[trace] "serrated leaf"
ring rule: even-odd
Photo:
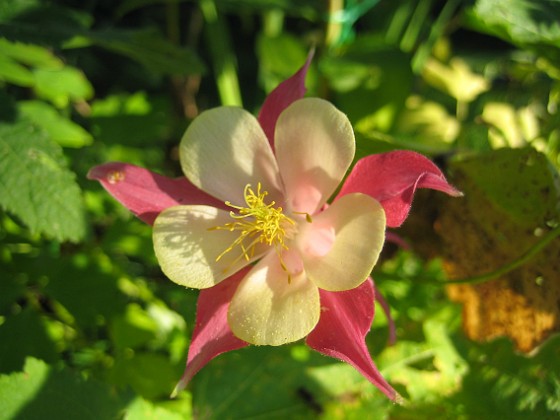
[[[15,315],[8,316],[0,327],[0,372],[11,372],[19,370],[23,367],[24,361],[26,356],[34,356],[50,362],[57,360],[57,356],[54,343],[48,336],[45,323],[34,310],[27,308],[20,313]]]
[[[171,393],[180,375],[181,367],[178,369],[174,366],[161,354],[136,352],[132,356],[116,358],[113,368],[109,374],[111,381],[117,385],[122,387],[129,386],[136,392],[144,397],[152,399],[160,397],[168,397]]]
[[[151,402],[139,397],[127,408],[124,417],[125,420],[153,420],[157,419],[174,420],[180,420],[185,419],[184,413],[172,411],[162,406],[156,405]]]
[[[62,61],[46,48],[36,45],[30,44],[26,44],[19,42],[11,42],[4,38],[0,38],[0,49],[4,55],[9,57],[21,63],[32,67],[43,68],[62,68],[64,65]]]
[[[38,6],[39,0],[3,0],[0,4],[0,21],[6,21],[28,9]]]
[[[32,122],[46,131],[51,139],[63,147],[79,148],[91,144],[93,140],[92,136],[84,129],[70,120],[64,117],[54,108],[47,103],[40,101],[19,101],[19,109],[22,115],[26,117]]]
[[[73,258],[41,258],[37,263],[29,266],[29,272],[41,277],[41,270],[45,270],[43,276],[48,277],[49,281],[44,290],[45,294],[59,302],[72,316],[78,325],[85,327],[95,325],[102,319],[110,319],[124,310],[125,298],[118,288],[115,276],[103,268],[103,258],[86,258],[86,254],[78,254]]]
[[[469,23],[479,30],[495,35],[505,40],[521,46],[526,45],[545,44],[557,47],[560,43],[560,0],[477,0],[469,15]]]
[[[0,206],[16,215],[34,232],[40,232],[61,241],[66,240],[76,242],[82,239],[85,233],[85,221],[80,190],[74,179],[74,174],[67,169],[60,146],[51,141],[45,133],[20,119],[15,125],[0,124]]]
[[[63,67],[63,62],[48,50],[37,45],[25,44],[18,42],[11,42],[4,38],[0,38],[0,79],[20,86],[30,87],[35,84],[35,78],[31,70],[27,66],[32,67],[54,69]]]
[[[66,41],[76,35],[84,31],[91,23],[91,15],[81,11],[76,8],[71,9],[56,5],[52,2],[48,4],[36,2],[38,4],[29,4],[29,7],[20,6],[20,12],[7,17],[6,19],[0,22],[0,33],[6,38],[12,41],[34,44],[43,45],[47,47],[60,46]],[[13,7],[18,8],[18,6],[12,4]],[[7,0],[3,0],[3,4]],[[2,11],[0,8],[0,16]]]
[[[298,419],[311,418],[322,410],[321,403],[330,398],[316,381],[317,377],[307,374],[305,367],[329,363],[332,359],[324,358],[318,353],[309,351],[308,359],[303,363],[291,357],[289,347],[251,346],[239,351],[229,352],[215,359],[199,372],[193,380],[193,410],[206,418],[235,418]],[[355,377],[360,375],[352,373]]]
[[[68,106],[69,102],[89,99],[93,94],[93,87],[81,71],[71,66],[66,66],[60,69],[34,69],[35,84],[34,89],[39,97],[47,99],[60,108]]]
[[[170,104],[167,98],[157,97],[149,97],[145,92],[138,92],[131,95],[111,95],[103,99],[92,101],[90,116],[92,131],[95,135],[96,139],[106,144],[119,144],[144,147],[149,146],[168,135],[171,124],[169,118],[172,113]]]
[[[280,83],[290,77],[298,70],[301,63],[305,62],[308,53],[308,49],[299,38],[289,34],[283,34],[276,37],[261,36],[258,40],[257,46],[260,59],[260,76],[267,92],[272,91]]]
[[[154,73],[184,75],[205,73],[205,66],[194,51],[188,48],[176,46],[165,39],[156,32],[149,30],[132,31],[110,29],[96,32],[92,31],[85,36],[94,44],[128,57],[142,64]]]
[[[91,380],[84,380],[79,376],[67,370],[57,370],[36,359],[27,358],[23,372],[8,375],[0,376],[0,407],[2,407],[2,418],[10,419],[14,418],[25,419],[73,419],[87,420],[119,418],[122,409],[129,398],[117,395],[107,385]]]
[[[22,86],[28,87],[34,85],[34,78],[32,72],[25,67],[18,63],[10,57],[3,55],[2,51],[0,51],[0,81],[3,81],[17,85]]]
[[[129,304],[126,309],[126,313],[114,319],[111,326],[111,335],[116,347],[121,349],[127,347],[134,348],[146,343],[156,337],[158,325],[138,304]]]

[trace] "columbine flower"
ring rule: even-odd
[[[230,211],[208,206],[183,205],[166,209],[156,218],[153,231],[154,249],[162,270],[174,282],[188,287],[202,289],[211,288],[251,263],[256,262],[237,287],[228,309],[228,323],[235,336],[249,343],[259,345],[279,345],[298,340],[308,335],[318,323],[321,311],[319,289],[338,292],[355,288],[366,280],[379,256],[385,237],[385,214],[380,204],[370,196],[359,193],[347,194],[323,210],[353,160],[355,143],[351,125],[346,116],[328,102],[316,97],[296,100],[280,114],[275,127],[274,153],[257,119],[241,108],[223,107],[203,112],[187,129],[180,146],[182,168],[187,178],[197,187],[224,202]]]
[[[100,181],[109,192],[143,220],[153,224],[154,251],[163,270],[175,283],[201,289],[197,309],[197,319],[189,351],[185,373],[177,389],[182,388],[208,362],[221,353],[253,344],[280,345],[306,337],[307,345],[324,354],[350,363],[392,400],[398,395],[379,373],[370,356],[364,340],[374,317],[375,288],[369,275],[379,255],[385,236],[385,226],[398,227],[406,218],[416,188],[427,187],[458,195],[435,165],[419,154],[401,151],[369,156],[358,161],[334,200],[327,204],[353,159],[355,146],[352,128],[346,116],[325,100],[313,98],[302,99],[305,90],[303,84],[310,58],[304,67],[269,95],[257,119],[242,109],[223,107],[203,112],[187,129],[180,146],[181,165],[186,178],[174,180],[131,165],[111,163],[92,168],[89,177]]]

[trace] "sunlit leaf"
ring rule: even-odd
[[[137,92],[130,95],[113,95],[93,102],[91,112],[92,131],[97,139],[107,144],[119,144],[144,147],[146,145],[155,146],[157,141],[169,134],[171,106],[168,99],[160,97],[151,98],[144,92]]]
[[[157,324],[138,304],[129,304],[126,309],[126,312],[121,316],[114,319],[111,328],[112,337],[115,343],[118,348],[124,348],[128,347],[133,348],[142,345],[155,338],[157,331]]]
[[[80,126],[68,119],[63,117],[58,111],[47,103],[40,101],[19,101],[19,108],[21,113],[37,126],[45,130],[53,141],[64,147],[68,147],[79,148],[91,144],[93,139],[90,133]]]
[[[228,416],[235,418],[244,418],[258,416],[269,418],[306,418],[321,413],[324,401],[329,398],[311,376],[307,376],[304,368],[305,364],[292,358],[285,347],[277,347],[272,352],[270,347],[249,347],[249,348],[225,354],[215,359],[200,372],[193,380],[193,409],[201,415],[213,418]],[[324,358],[317,353],[309,352],[317,366],[323,362],[327,363],[331,359]]]
[[[32,72],[25,67],[14,60],[10,57],[4,55],[0,49],[0,81],[4,81],[10,83],[21,86],[32,86],[34,83],[34,78]]]
[[[153,420],[157,419],[174,420],[182,420],[186,418],[190,418],[190,410],[176,411],[170,409],[161,405],[157,405],[143,398],[139,397],[132,402],[127,408],[124,417],[125,420]],[[182,401],[183,406],[188,407],[187,403]]]
[[[73,67],[66,66],[60,69],[38,69],[34,70],[35,84],[34,88],[38,96],[49,100],[59,107],[66,107],[71,102],[88,99],[93,95],[93,87],[81,71]]]
[[[111,382],[119,386],[124,387],[130,386],[138,394],[146,398],[155,398],[168,397],[171,393],[181,375],[182,366],[174,366],[169,362],[165,356],[152,352],[134,352],[117,358],[113,367],[109,374]]]
[[[557,47],[560,42],[560,1],[556,0],[477,0],[469,15],[471,24],[479,30],[492,34],[518,45],[527,45],[546,44]]]
[[[129,397],[123,397],[114,394],[108,385],[91,380],[85,380],[69,370],[56,370],[38,359],[27,358],[23,372],[0,376],[0,403],[3,418],[46,418],[53,419],[57,418],[74,419],[102,419],[117,418]]]
[[[294,74],[298,70],[300,65],[305,62],[309,50],[295,37],[285,34],[275,37],[261,36],[258,41],[258,48],[261,59],[260,75],[264,84],[266,92],[272,91],[278,84]],[[307,82],[306,87],[310,86]]]
[[[85,235],[85,225],[82,202],[79,189],[75,182],[73,174],[67,169],[60,147],[51,141],[46,134],[30,124],[21,121],[13,125],[0,124],[0,203],[3,208],[18,216],[32,231],[40,232],[59,240],[79,241]]]
[[[452,180],[465,194],[466,199],[455,202],[448,201],[440,209],[442,214],[437,225],[443,240],[447,268],[452,279],[486,274],[516,261],[551,234],[560,222],[558,174],[545,156],[530,149],[501,149],[481,156],[468,158],[452,163]],[[518,349],[527,352],[535,348],[553,332],[560,330],[560,309],[557,302],[560,297],[560,284],[556,282],[560,259],[560,237],[555,236],[547,246],[515,270],[498,274],[495,279],[476,285],[454,285],[449,288],[452,298],[464,304],[464,326],[469,337],[478,340],[486,340],[498,336],[507,335],[513,339]]]
[[[86,328],[104,322],[124,311],[123,306],[125,302],[124,294],[119,290],[116,277],[103,268],[103,260],[99,255],[97,258],[86,254],[79,254],[71,258],[67,257],[55,258],[43,258],[36,264],[30,264],[30,271],[38,277],[43,276],[49,279],[44,289],[46,295],[55,300],[62,305],[82,328]]]
[[[64,65],[62,60],[54,55],[49,49],[36,45],[17,42],[11,42],[4,38],[0,38],[0,49],[3,55],[9,57],[18,62],[31,67],[44,68],[49,68],[53,69],[58,68],[62,68]]]

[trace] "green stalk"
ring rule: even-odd
[[[283,29],[285,14],[283,10],[277,9],[272,9],[263,13],[263,32],[266,37],[273,38],[281,35]]]
[[[231,45],[226,21],[219,15],[215,4],[213,0],[200,0],[199,5],[205,21],[205,34],[209,50],[218,91],[222,105],[242,106],[242,102],[237,72],[235,55],[232,53],[233,49]]]
[[[450,20],[453,14],[459,5],[461,0],[448,0],[445,4],[440,14],[432,26],[427,40],[418,50],[415,54],[412,60],[412,67],[414,72],[416,73],[420,72],[423,67],[425,62],[430,55],[434,45],[438,38],[440,38],[443,34],[448,21]]]
[[[342,24],[337,18],[340,12],[344,10],[344,0],[329,0],[328,5],[328,21],[326,29],[325,42],[326,47],[332,47],[337,43],[340,38],[342,31]]]
[[[432,4],[432,0],[419,0],[406,31],[403,36],[400,45],[401,49],[406,52],[412,51],[418,40],[418,39],[428,15]]]

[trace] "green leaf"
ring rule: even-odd
[[[170,116],[172,112],[168,98],[158,97],[149,97],[145,92],[137,92],[131,95],[112,95],[100,100],[93,101],[91,108],[91,119],[92,131],[97,139],[106,144],[119,144],[144,147],[153,147],[155,142],[169,135],[169,129],[171,125]]]
[[[260,76],[264,84],[266,92],[270,92],[280,83],[294,74],[305,61],[308,53],[308,48],[296,37],[289,34],[282,34],[275,37],[262,36],[258,38],[258,44],[257,44],[260,60]]]
[[[48,49],[35,45],[25,44],[17,42],[11,42],[4,38],[0,38],[0,79],[20,86],[30,87],[35,84],[35,78],[32,72],[28,67],[33,67],[51,69],[58,69],[63,67],[63,62],[55,56]]]
[[[6,16],[4,20],[0,20],[0,33],[7,39],[24,43],[43,45],[48,48],[57,47],[62,46],[64,42],[81,33],[91,24],[91,16],[81,11],[77,8],[67,8],[53,4],[44,4],[47,2],[37,2],[26,7],[24,4],[15,7],[20,9],[18,13],[4,13]],[[2,12],[0,8],[0,17]]]
[[[32,67],[56,69],[64,66],[63,62],[50,51],[46,48],[36,45],[20,43],[21,42],[11,42],[4,38],[0,38],[0,49],[4,55],[13,59],[21,63]]]
[[[51,141],[46,134],[32,125],[21,120],[14,125],[0,124],[0,205],[5,209],[15,214],[34,232],[40,232],[58,240],[68,240],[76,242],[85,236],[85,223],[80,190],[75,181],[75,175],[67,169],[60,146]]]
[[[21,13],[28,9],[38,6],[40,0],[3,0],[0,4],[0,21],[4,21],[8,20]]]
[[[47,99],[60,108],[66,107],[71,102],[88,99],[93,96],[93,87],[80,70],[70,66],[66,66],[60,69],[38,69],[34,70],[35,84],[35,91],[39,97]]]
[[[184,407],[181,411],[171,409],[160,404],[157,405],[140,397],[133,401],[126,410],[124,418],[126,420],[153,420],[157,419],[168,420],[183,420],[193,417],[189,409],[185,410],[185,408],[189,408],[190,404],[186,401],[182,401],[180,405]]]
[[[8,316],[5,321],[0,327],[0,372],[10,372],[20,370],[23,366],[26,356],[32,356],[43,359],[48,362],[53,362],[57,360],[57,356],[54,343],[49,337],[46,330],[46,324],[34,310],[27,308],[20,313],[15,315]],[[0,384],[0,391],[3,389]]]
[[[560,0],[477,0],[474,6],[468,15],[469,23],[478,30],[494,35],[519,46],[542,44],[558,47],[560,43]]]
[[[126,309],[126,313],[123,315],[114,319],[111,328],[111,334],[116,347],[120,349],[129,347],[134,348],[146,343],[156,337],[158,325],[138,304],[129,304]]]
[[[332,359],[324,358],[317,353],[306,351],[303,357],[292,357],[289,346],[275,347],[251,347],[222,355],[209,363],[193,380],[193,410],[206,418],[264,418],[268,419],[311,418],[322,411],[321,403],[330,397],[315,380],[321,380],[325,376],[307,374],[306,366],[319,366],[329,363]],[[334,376],[327,376],[332,380]]]
[[[19,109],[22,115],[39,127],[45,130],[53,141],[64,147],[80,148],[92,143],[93,139],[91,135],[84,129],[70,120],[64,117],[54,108],[45,102],[39,101],[19,101]]]
[[[400,111],[404,108],[405,100],[409,96],[413,81],[409,57],[400,51],[375,47],[375,40],[370,37],[365,36],[359,38],[352,49],[337,60],[324,58],[319,63],[320,70],[327,78],[334,89],[338,89],[335,94],[337,105],[347,113],[354,126],[356,132],[366,134],[373,130],[378,130],[386,132],[393,126]]]
[[[38,277],[42,276],[49,278],[44,290],[45,294],[59,302],[72,316],[80,327],[94,326],[104,320],[110,319],[124,310],[125,297],[118,287],[116,276],[110,272],[106,265],[110,263],[103,254],[93,257],[86,254],[78,254],[71,258],[66,257],[58,258],[41,258],[37,263],[29,267],[29,271]],[[45,274],[41,274],[42,268]]]
[[[311,20],[317,19],[323,11],[324,6],[321,0],[215,0],[216,5],[221,8],[226,9],[232,12],[238,12],[241,8],[245,11],[267,12],[273,9],[280,9],[292,15],[303,16]],[[120,17],[133,11],[143,7],[164,3],[167,0],[124,0],[116,7],[116,15]],[[188,0],[177,0],[183,2]]]
[[[113,367],[110,373],[110,380],[115,384],[123,387],[130,386],[137,393],[146,398],[155,398],[168,397],[181,376],[181,369],[177,369],[162,354],[133,352],[117,358]]]
[[[504,418],[515,420],[521,420],[529,418],[542,419],[557,418],[560,413],[560,367],[558,355],[560,336],[556,336],[543,345],[538,354],[527,357],[517,353],[509,340],[500,339],[487,343],[465,347],[464,351],[469,360],[470,369],[463,381],[463,392],[457,394],[448,402],[461,408],[465,418],[487,419]]]
[[[482,198],[489,201],[494,205],[494,209],[506,216],[504,223],[510,221],[532,232],[537,227],[544,228],[551,222],[560,223],[560,208],[558,208],[558,199],[560,192],[558,188],[558,174],[556,170],[544,155],[532,149],[509,149],[506,148],[457,161],[452,164],[454,171],[478,190]],[[480,198],[473,194],[470,201],[473,203]]]
[[[91,31],[83,35],[94,44],[128,57],[142,64],[147,68],[156,73],[178,75],[200,74],[205,72],[205,66],[194,51],[186,47],[179,47],[166,40],[157,32],[150,30],[126,30],[109,29],[100,31]]]
[[[3,81],[17,85],[26,87],[33,86],[34,82],[34,77],[31,71],[17,62],[11,58],[7,56],[3,55],[3,51],[0,51],[0,81]]]
[[[129,397],[117,395],[106,385],[92,380],[86,380],[68,370],[57,370],[38,360],[31,358],[27,358],[23,372],[8,375],[0,376],[0,406],[2,410],[2,418],[10,419],[14,418],[23,419],[55,419],[82,420],[89,419],[93,420],[118,418]]]
[[[520,351],[528,353],[534,350],[554,332],[560,329],[556,321],[560,316],[560,287],[556,280],[560,267],[560,241],[559,174],[545,156],[531,148],[521,149],[504,148],[478,155],[469,155],[449,161],[448,167],[451,180],[466,196],[461,200],[444,200],[437,207],[439,214],[437,224],[442,240],[441,251],[453,275],[452,279],[465,284],[448,286],[450,297],[464,305],[464,326],[469,337],[481,341],[498,336],[509,336]]]

